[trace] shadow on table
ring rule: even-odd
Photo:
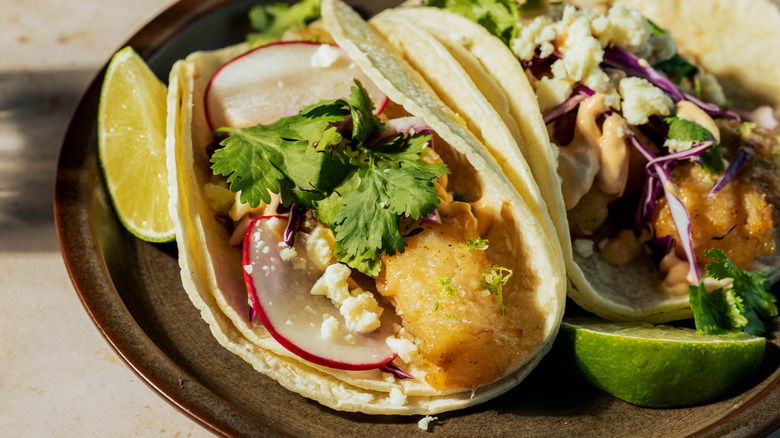
[[[25,71],[9,73],[0,73],[0,252],[35,252],[58,251],[58,244],[54,225],[53,210],[54,184],[58,158],[64,135],[73,112],[82,94],[97,71],[98,68],[49,71]]]

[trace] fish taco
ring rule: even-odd
[[[210,52],[197,52],[176,63],[170,75],[167,149],[171,196],[170,211],[174,221],[184,288],[221,345],[288,389],[334,409],[375,414],[429,414],[467,407],[497,396],[517,385],[548,352],[564,312],[565,280],[561,255],[532,210],[476,136],[439,100],[423,78],[345,3],[325,0],[322,5],[323,19],[277,42],[253,49],[244,44]]]
[[[653,18],[626,4],[538,2],[491,1],[479,4],[455,0],[429,0],[382,12],[371,22],[409,61],[420,60],[419,70],[441,95],[452,91],[442,79],[455,74],[472,90],[480,90],[517,141],[516,150],[487,145],[508,175],[526,166],[534,176],[559,238],[570,284],[568,295],[584,309],[611,320],[673,321],[694,316],[701,331],[743,329],[756,335],[764,331],[760,319],[778,314],[768,284],[778,278],[777,229],[780,200],[780,148],[777,124],[777,76],[780,71],[775,42],[780,40],[778,7],[766,1],[708,4],[697,2],[633,1]],[[451,93],[450,104],[461,115],[469,113],[470,103]],[[477,131],[488,127],[473,116]]]

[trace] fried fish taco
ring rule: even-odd
[[[427,79],[455,74],[488,99],[509,127],[516,124],[519,150],[491,150],[508,173],[528,163],[555,224],[566,263],[570,297],[581,306],[607,319],[663,322],[691,317],[693,311],[703,330],[745,329],[754,334],[764,331],[760,318],[777,314],[767,279],[750,271],[778,276],[776,250],[780,171],[776,113],[762,104],[778,104],[776,78],[780,70],[766,38],[777,41],[778,8],[767,2],[744,2],[745,15],[762,19],[735,21],[734,7],[704,5],[691,2],[635,2],[653,13],[658,25],[630,6],[596,4],[592,9],[559,3],[527,2],[521,7],[511,1],[492,1],[478,5],[456,0],[432,1],[384,12],[372,21],[382,35],[404,52],[406,59],[424,59],[428,67],[418,67]],[[674,22],[687,40],[676,45],[669,32],[658,26]],[[468,103],[453,96],[454,106],[465,112]],[[731,23],[728,34],[713,23]],[[447,93],[444,83],[435,91]]]
[[[176,228],[184,288],[221,344],[288,389],[334,409],[375,414],[429,414],[471,406],[504,393],[525,378],[549,349],[562,317],[565,293],[563,262],[530,209],[483,146],[396,52],[344,3],[325,1],[322,6],[323,22],[303,31],[307,41],[285,41],[250,50],[244,45],[193,54],[176,64],[170,74],[168,152],[172,215]]]

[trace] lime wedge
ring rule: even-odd
[[[586,380],[601,389],[623,400],[636,405],[648,407],[672,407],[692,405],[711,401],[725,394],[744,379],[757,371],[762,361],[766,342],[765,338],[742,334],[731,336],[700,335],[691,329],[641,323],[611,323],[596,319],[573,318],[564,320],[561,331],[561,335],[567,348],[574,356],[574,361]]]
[[[165,152],[166,110],[166,87],[153,73],[142,58],[130,47],[125,47],[116,53],[109,64],[102,88],[98,114],[98,132],[99,158],[109,192],[119,219],[129,231],[141,239],[152,242],[166,242],[174,239],[174,227],[168,212],[167,174]]]

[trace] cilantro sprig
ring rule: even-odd
[[[445,9],[465,17],[481,25],[489,32],[503,41],[506,45],[511,47],[511,41],[518,36],[518,30],[519,14],[518,3],[512,0],[426,0],[425,6]]]
[[[669,139],[680,141],[690,141],[695,143],[706,141],[714,141],[713,145],[703,152],[701,156],[703,166],[706,171],[710,173],[719,174],[725,170],[721,148],[719,143],[714,142],[715,140],[710,132],[700,125],[694,122],[677,117],[665,117],[664,119],[668,126],[668,135]]]
[[[221,127],[217,132],[230,134],[211,158],[213,173],[225,176],[232,192],[241,192],[240,200],[256,208],[261,202],[270,203],[272,193],[280,195],[282,205],[313,210],[318,219],[329,226],[335,235],[334,255],[340,260],[368,275],[377,275],[381,267],[378,255],[402,252],[406,246],[399,224],[401,216],[416,220],[431,213],[439,202],[434,182],[449,171],[444,163],[422,164],[420,155],[432,137],[426,133],[398,133],[382,144],[371,144],[372,135],[387,128],[374,113],[374,105],[357,79],[348,99],[325,100],[305,108],[299,114],[283,118],[271,124],[239,129]]]
[[[704,278],[711,277],[718,280],[733,279],[733,286],[729,289],[719,288],[709,292],[702,283],[689,286],[689,298],[697,331],[702,334],[719,334],[737,330],[758,336],[764,333],[766,327],[761,319],[778,315],[775,296],[771,294],[769,280],[765,275],[739,269],[733,263],[720,249],[709,249],[704,254],[714,260],[706,265],[707,273]]]

